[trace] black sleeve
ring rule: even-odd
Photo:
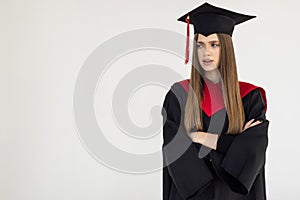
[[[264,166],[265,162],[265,154],[268,143],[268,128],[269,122],[265,116],[265,104],[260,93],[258,89],[254,90],[249,97],[249,102],[244,102],[247,104],[245,110],[246,118],[246,122],[253,118],[257,120],[262,120],[262,123],[247,129],[235,137],[224,157],[216,151],[213,152],[213,161],[216,167],[218,175],[228,184],[232,191],[237,192],[243,194],[247,194],[250,190],[257,176],[262,170]]]
[[[245,114],[245,121],[244,125],[250,120],[252,119],[256,119],[254,121],[258,120],[265,121],[266,119],[265,113],[266,105],[263,99],[259,89],[254,89],[242,99],[243,101],[244,108]],[[217,143],[217,150],[223,154],[227,152],[232,142],[236,136],[235,134],[220,134],[220,136]],[[228,122],[228,117],[226,114],[226,119]]]
[[[162,147],[164,161],[163,176],[163,196],[164,200],[168,200],[170,193],[170,188],[171,182],[173,182],[181,196],[185,199],[187,199],[203,189],[204,189],[213,178],[213,176],[204,161],[198,157],[198,153],[190,138],[186,134],[184,127],[181,113],[184,113],[180,102],[180,97],[176,96],[176,91],[173,85],[166,95],[161,113],[162,114],[164,123],[163,128],[163,149]]]
[[[262,97],[261,93],[259,89],[254,89],[256,90],[251,91],[249,95],[247,95],[247,97],[243,102],[245,105],[245,123],[252,119],[253,118],[256,120],[260,120],[264,121],[266,120],[265,111],[266,105]]]
[[[170,192],[171,188],[172,180],[168,171],[166,164],[165,158],[163,155],[163,200],[169,200]]]

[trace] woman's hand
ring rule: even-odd
[[[198,131],[196,132],[191,132],[189,135],[193,142],[199,143],[215,150],[216,150],[218,138],[218,134],[206,133],[207,132]]]
[[[254,119],[252,119],[246,123],[243,130],[244,132],[246,129],[259,124],[263,122],[259,120],[254,122],[253,123]]]

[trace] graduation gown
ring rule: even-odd
[[[184,112],[188,91],[189,78],[181,81],[174,83],[166,94],[161,113],[163,117],[163,143],[162,147],[164,168],[163,166],[163,200],[262,200],[266,200],[265,171],[265,154],[268,143],[268,137],[267,135],[269,122],[265,115],[267,107],[266,95],[263,88],[244,82],[239,82],[240,88],[245,114],[245,123],[251,119],[262,120],[262,123],[247,129],[240,134],[236,135],[231,135],[225,134],[228,127],[228,118],[222,98],[222,89],[220,83],[215,84],[207,79],[204,89],[204,96],[199,108],[202,109],[203,124],[204,132],[214,133],[218,132],[219,136],[216,151],[198,143],[192,142],[184,128]],[[210,152],[203,156],[199,156],[199,152],[207,150]],[[208,85],[210,93],[207,91]]]

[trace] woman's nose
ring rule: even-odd
[[[210,49],[209,48],[205,48],[204,51],[204,55],[210,55],[211,53]]]

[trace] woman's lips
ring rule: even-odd
[[[209,65],[214,61],[212,60],[203,60],[203,64],[205,65]]]

